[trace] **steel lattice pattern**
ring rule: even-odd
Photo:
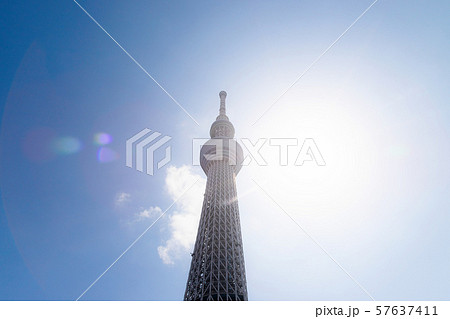
[[[220,113],[210,130],[211,140],[202,147],[200,157],[201,165],[207,177],[207,182],[199,226],[184,299],[188,301],[198,300],[215,301],[243,301],[248,300],[239,212],[236,187],[236,176],[241,167],[243,156],[240,145],[231,143],[234,136],[234,127],[226,115],[225,100],[227,92],[221,91],[220,95]],[[222,152],[218,152],[217,145],[222,148]]]
[[[185,294],[185,300],[247,300],[247,293],[241,231],[238,205],[235,178],[235,167],[231,165],[226,161],[215,161],[210,164],[208,171],[207,183],[200,222]]]

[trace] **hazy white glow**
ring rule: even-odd
[[[184,191],[198,179],[201,179],[194,186],[177,201],[175,211],[169,216],[169,237],[164,244],[158,247],[158,252],[160,257],[165,264],[173,264],[175,259],[179,258],[184,254],[188,254],[193,248],[201,211],[202,199],[202,194],[205,188],[205,179],[191,171],[193,170],[188,166],[175,167],[171,165],[167,170],[167,174],[165,182],[167,190],[173,201],[178,199]]]

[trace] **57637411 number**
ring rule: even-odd
[[[403,316],[421,315],[426,316],[433,315],[437,315],[437,306],[428,307],[430,306],[376,306],[376,316],[390,316],[394,315]]]

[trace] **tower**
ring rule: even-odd
[[[243,301],[248,299],[242,241],[236,186],[236,177],[241,168],[243,154],[241,146],[233,139],[235,131],[226,114],[225,100],[227,95],[225,91],[219,92],[220,100],[220,108],[218,117],[211,127],[210,132],[211,139],[202,146],[200,153],[200,164],[207,177],[207,181],[200,221],[185,293],[184,300],[189,301],[199,300],[220,301]]]

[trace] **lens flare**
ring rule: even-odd
[[[54,138],[55,140],[56,133],[52,129],[44,127],[39,127],[31,130],[27,133],[23,141],[22,145],[22,149],[26,158],[32,162],[45,162],[51,160],[55,155],[51,148],[51,143]]]
[[[118,153],[113,150],[107,147],[102,147],[98,150],[97,154],[97,158],[100,163],[103,163],[115,161],[117,158],[118,160]]]
[[[55,154],[62,155],[67,155],[71,154],[76,153],[81,150],[81,143],[77,138],[71,137],[58,137],[53,140],[51,144],[51,148]]]
[[[106,145],[111,143],[112,141],[112,136],[106,133],[98,133],[94,135],[94,143],[97,145]]]

